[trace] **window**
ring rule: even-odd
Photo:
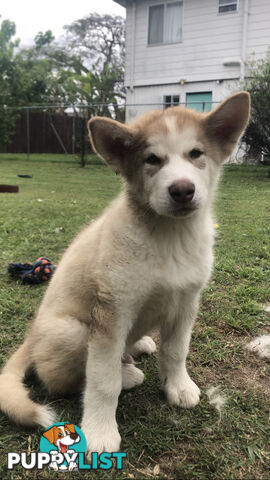
[[[218,0],[218,11],[220,14],[224,13],[228,13],[237,11],[237,0]]]
[[[164,109],[174,106],[176,106],[180,104],[180,96],[178,95],[166,95],[165,97],[164,95],[163,103]]]
[[[182,19],[183,1],[176,1],[163,4],[154,5],[149,7],[148,41],[148,45],[177,43],[182,41]]]
[[[212,92],[201,92],[199,93],[187,93],[186,96],[186,107],[195,110],[199,112],[209,112],[212,108]]]

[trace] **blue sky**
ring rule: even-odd
[[[16,37],[21,39],[21,46],[29,45],[35,36],[40,31],[44,31],[51,29],[56,37],[60,36],[63,32],[62,28],[64,24],[69,24],[76,20],[85,16],[92,12],[105,13],[125,16],[125,9],[111,0],[46,0],[42,1],[34,0],[0,0],[0,13],[1,17],[0,21],[4,19],[10,19],[16,23],[17,31]]]

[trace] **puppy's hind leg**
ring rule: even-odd
[[[122,360],[122,389],[128,390],[134,387],[143,383],[144,377],[143,372],[134,365],[132,359],[130,362],[129,360],[125,361]],[[127,357],[131,355],[137,357],[143,354],[149,355],[156,351],[156,345],[152,338],[148,336],[144,336],[132,345],[126,348],[128,352]]]
[[[133,358],[129,354],[125,354],[122,358],[122,389],[127,390],[128,390],[142,383],[144,379],[144,375],[142,371],[140,369],[136,368],[133,362]]]
[[[85,372],[87,353],[87,343],[89,332],[88,326],[74,318],[68,317],[64,318],[54,318],[54,329],[47,329],[47,322],[40,321],[35,328],[35,342],[33,346],[32,358],[35,369],[39,377],[42,381],[50,394],[70,394],[82,389],[85,378]]]

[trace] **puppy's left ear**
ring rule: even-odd
[[[231,96],[224,101],[215,109],[206,116],[204,120],[208,138],[213,142],[217,143],[222,153],[223,160],[231,154],[241,135],[244,131],[248,123],[250,116],[250,93],[242,91]]]
[[[102,117],[94,117],[88,122],[88,126],[90,141],[95,152],[104,159],[107,164],[117,173],[125,174],[127,160],[130,155],[136,149],[136,135],[129,127],[114,120]]]

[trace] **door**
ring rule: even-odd
[[[186,107],[193,109],[199,112],[209,112],[212,108],[212,92],[202,92],[200,93],[187,93],[186,96]]]

